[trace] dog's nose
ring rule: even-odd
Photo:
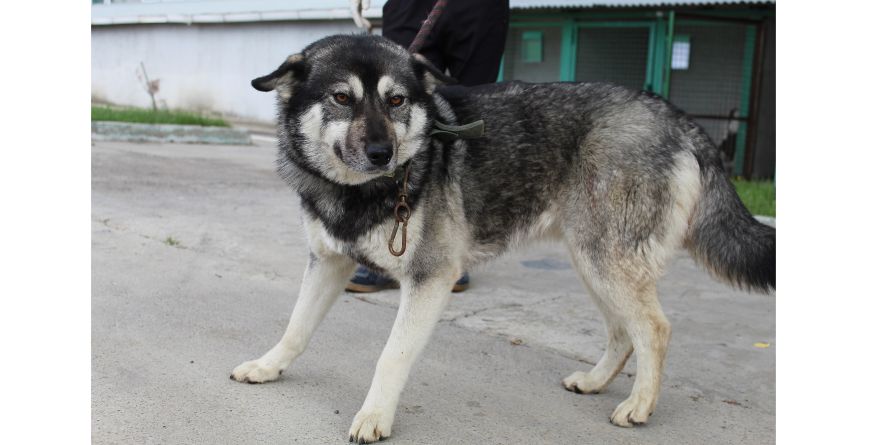
[[[371,163],[377,166],[382,166],[387,164],[390,160],[393,154],[393,146],[389,143],[371,143],[366,145],[366,152]]]

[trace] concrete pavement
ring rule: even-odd
[[[231,369],[242,361],[258,357],[277,341],[286,325],[307,258],[296,197],[274,173],[275,148],[271,145],[239,146],[140,144],[96,141],[93,147],[93,310],[93,442],[98,443],[314,443],[347,443],[347,430],[368,389],[374,368],[394,318],[397,296],[395,291],[357,297],[344,294],[315,335],[306,353],[275,383],[248,386],[228,380]],[[606,336],[601,318],[585,294],[561,247],[539,244],[472,272],[472,289],[454,297],[403,393],[390,443],[552,443],[667,443],[771,443],[775,441],[775,297],[744,293],[715,282],[683,253],[677,256],[659,287],[662,305],[674,328],[659,407],[647,425],[629,430],[609,425],[608,414],[628,395],[633,382],[634,358],[604,394],[580,395],[562,390],[559,381],[574,371],[588,369],[601,355]]]

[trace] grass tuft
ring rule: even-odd
[[[750,181],[739,179],[734,179],[733,183],[742,201],[752,214],[775,217],[776,216],[775,201],[775,186],[774,182],[770,180],[762,181]]]
[[[170,236],[168,236],[164,241],[164,243],[170,246],[175,247],[180,246],[181,242],[176,239]]]
[[[133,108],[124,108],[93,105],[91,113],[93,121],[109,121],[154,124],[168,124],[208,126],[229,127],[228,123],[221,119],[203,116],[197,113],[175,110],[156,110]]]

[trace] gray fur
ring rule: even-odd
[[[300,195],[308,226],[321,224],[324,235],[312,235],[311,267],[327,258],[346,257],[387,272],[420,296],[404,293],[402,307],[434,306],[438,284],[527,240],[548,237],[565,239],[581,276],[607,320],[611,338],[607,353],[594,370],[565,378],[564,386],[577,392],[598,392],[607,385],[635,349],[638,353],[638,374],[632,395],[616,409],[610,420],[621,427],[644,422],[655,406],[670,328],[656,300],[655,285],[672,250],[684,246],[716,275],[736,285],[766,291],[774,288],[775,230],[756,222],[737,198],[709,138],[681,112],[657,96],[604,83],[498,84],[475,87],[437,86],[443,76],[421,59],[380,37],[335,36],[314,43],[272,73],[253,82],[258,89],[276,88],[279,96],[280,173]],[[387,253],[387,235],[393,227],[393,211],[401,183],[383,174],[410,163],[408,201],[414,212],[406,255],[395,259]],[[447,142],[427,137],[434,119],[453,125],[484,119],[487,134],[477,139]],[[396,154],[389,165],[378,169],[367,163],[363,147],[379,139],[394,144]],[[352,75],[360,79],[364,98],[345,107],[330,99]],[[391,77],[405,97],[405,105],[394,107],[375,89],[382,76]],[[378,440],[388,428],[382,422],[364,438],[365,416],[358,415],[351,433],[368,441]],[[347,137],[330,144],[315,136],[335,126],[347,128]],[[303,119],[320,104],[323,124],[307,125]],[[404,135],[404,127],[418,135],[412,141]],[[379,387],[397,387],[389,381]]]

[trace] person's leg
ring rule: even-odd
[[[421,27],[422,23],[425,19],[433,6],[435,0],[388,0],[383,7],[382,28],[382,35],[387,38],[406,48],[408,48]]]
[[[387,276],[382,273],[373,271],[365,266],[360,265],[346,286],[346,291],[357,293],[371,293],[389,289],[395,289],[399,288],[399,283],[395,280]],[[468,272],[465,272],[453,286],[452,292],[457,293],[467,290],[470,285]]]
[[[470,280],[469,273],[465,272],[454,285],[451,292],[458,293],[467,290],[470,284],[469,282]]]
[[[382,35],[400,45],[408,49],[437,0],[388,0],[383,7]],[[471,11],[471,1],[451,1],[457,5],[455,9],[449,6],[419,52],[443,72],[447,67],[444,63],[446,56],[444,52],[446,38],[443,24],[444,20],[454,21],[464,10]],[[397,282],[381,273],[375,272],[361,265],[346,287],[347,291],[367,293],[400,287]],[[492,69],[480,60],[473,61],[479,68],[464,70],[473,83],[465,83],[457,76],[461,84],[470,85],[485,82],[475,82],[476,73],[491,72]],[[494,73],[488,82],[494,81],[497,76],[499,63],[504,47],[504,37],[499,46],[494,39],[484,44],[494,45],[489,51],[497,51]],[[465,272],[454,285],[452,291],[461,292],[469,288],[469,275]],[[489,34],[506,36],[508,6],[508,2],[495,1],[490,3],[504,4],[504,31],[497,30]],[[473,26],[482,27],[482,22],[474,20],[478,14],[468,14],[472,21]],[[487,14],[497,14],[501,17],[501,8],[492,7],[493,12]],[[482,56],[486,50],[481,50],[478,54]]]
[[[346,286],[346,290],[350,292],[363,293],[370,293],[377,292],[382,290],[399,288],[399,283],[395,280],[379,272],[373,271],[365,266],[360,265]]]
[[[444,37],[438,43],[442,48],[445,67],[451,76],[459,80],[460,85],[470,86],[496,82],[498,75],[502,56],[504,51],[509,21],[509,6],[507,1],[493,0],[477,0],[473,1],[452,1],[440,20],[434,34]]]
[[[409,47],[435,4],[436,0],[390,0],[383,6],[383,16],[382,35],[405,48]],[[436,32],[432,32],[419,52],[439,69],[445,71],[441,49],[435,38]]]

